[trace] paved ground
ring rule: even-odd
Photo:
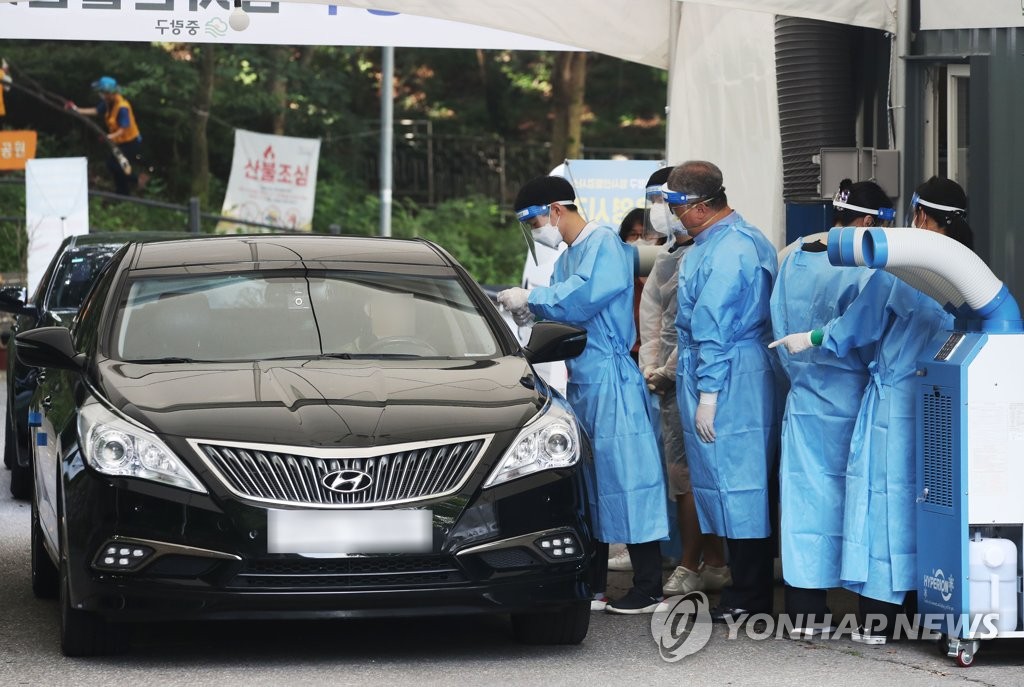
[[[737,639],[729,639],[727,627],[715,626],[706,648],[673,664],[662,660],[652,636],[649,616],[620,617],[594,613],[589,636],[580,647],[536,648],[514,644],[504,618],[447,618],[388,621],[246,622],[141,626],[133,634],[130,652],[121,656],[87,660],[62,658],[58,643],[58,610],[55,602],[34,600],[29,589],[29,504],[9,498],[9,472],[0,468],[0,685],[274,685],[354,685],[409,683],[432,685],[638,685],[690,684],[731,685],[1024,685],[1024,641],[991,642],[984,645],[973,668],[960,669],[925,642],[903,642],[883,647],[865,647],[844,639],[812,644],[781,639],[751,640],[743,631]],[[838,592],[829,599],[835,612],[849,610],[851,597]],[[621,572],[612,576],[611,591],[624,590],[629,578]]]

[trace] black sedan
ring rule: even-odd
[[[262,617],[335,617],[494,612],[510,613],[516,638],[529,643],[579,643],[588,632],[592,543],[589,508],[593,469],[586,438],[567,404],[534,373],[531,364],[579,355],[586,343],[584,331],[554,323],[540,323],[523,351],[482,292],[452,257],[430,242],[317,236],[259,236],[129,244],[103,270],[72,328],[45,327],[16,335],[16,353],[24,363],[49,370],[30,401],[41,422],[32,431],[35,479],[32,507],[32,585],[37,596],[60,595],[62,649],[69,656],[113,651],[123,646],[124,624],[136,621]]]

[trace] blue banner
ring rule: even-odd
[[[634,208],[644,207],[646,182],[652,173],[664,166],[664,162],[656,160],[567,160],[558,172],[572,183],[576,191],[581,214],[588,220],[617,228],[625,215]]]

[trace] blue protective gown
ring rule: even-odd
[[[768,474],[774,458],[777,437],[776,378],[773,356],[767,347],[771,333],[769,301],[777,266],[776,250],[761,232],[734,212],[697,235],[679,270],[676,327],[678,334],[677,394],[692,485],[702,532],[737,539],[769,537]],[[694,418],[700,392],[718,392],[715,422],[716,442],[703,443],[695,433]]]
[[[916,589],[915,451],[916,447],[915,400],[917,362],[938,333],[952,329],[953,319],[936,301],[884,271],[877,271],[843,315],[825,326],[822,347],[844,357],[854,348],[877,341],[877,352],[869,367],[870,380],[854,427],[847,470],[841,577],[846,588],[867,597],[890,603],[902,603],[906,591]]]
[[[827,589],[841,586],[841,570],[846,471],[852,433],[868,380],[868,366],[874,355],[875,347],[871,344],[840,357],[818,347],[790,356],[784,346],[776,349],[790,384],[782,423],[780,477],[780,542],[785,581],[791,586],[808,589]],[[874,272],[867,268],[832,267],[826,253],[796,249],[782,262],[771,298],[771,312],[774,337],[778,339],[788,334],[814,330],[845,312]]]
[[[668,538],[668,521],[664,479],[658,444],[649,414],[646,386],[640,372],[628,353],[636,337],[633,315],[633,249],[621,241],[613,229],[590,223],[555,263],[551,286],[534,288],[529,294],[529,308],[537,318],[559,321],[586,329],[588,337],[584,353],[566,362],[568,373],[567,398],[591,440],[596,470],[597,498],[593,518],[598,540],[605,542],[641,543]]]

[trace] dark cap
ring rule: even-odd
[[[516,212],[532,206],[548,205],[552,203],[574,201],[577,196],[571,183],[561,176],[543,176],[532,179],[522,186],[516,197],[513,208]]]
[[[664,167],[654,172],[649,178],[646,185],[648,187],[657,186],[661,186],[667,183],[670,173],[675,168],[670,166],[668,167]]]

